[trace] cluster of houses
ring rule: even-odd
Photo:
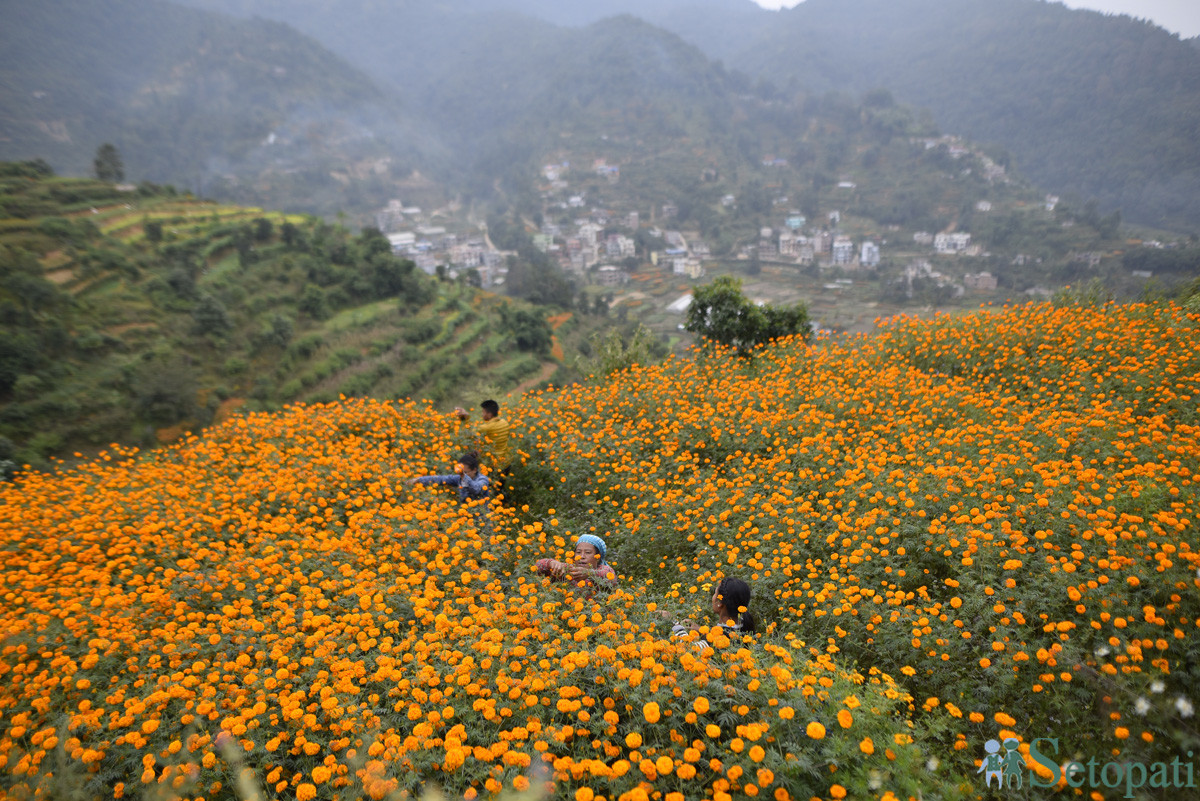
[[[803,265],[818,264],[829,267],[837,266],[845,269],[872,268],[878,266],[881,260],[880,244],[870,238],[858,243],[835,229],[840,222],[840,215],[837,211],[830,214],[829,220],[834,230],[824,229],[809,234],[801,233],[808,220],[798,211],[791,211],[785,219],[783,227],[777,230],[770,227],[761,228],[756,250],[757,255],[761,260],[781,261]]]
[[[536,247],[557,259],[564,272],[584,277],[591,273],[597,283],[606,286],[617,286],[628,282],[629,275],[622,265],[629,259],[637,256],[637,245],[632,233],[638,230],[640,223],[639,213],[634,211],[619,215],[603,209],[594,209],[586,215],[575,219],[570,227],[547,221],[533,238]],[[664,241],[664,247],[649,254],[651,262],[656,266],[672,268],[673,273],[699,279],[704,273],[701,260],[709,256],[709,250],[705,244],[694,237],[690,244],[681,232],[654,227],[645,231],[649,236]]]
[[[618,227],[636,231],[639,224],[638,212],[632,212],[617,219],[605,210],[594,210],[590,214],[575,219],[572,228],[549,222],[543,224],[540,231],[533,236],[534,245],[544,252],[557,257],[564,271],[581,275],[604,260],[621,261],[636,254],[636,245],[633,238],[624,234],[612,232],[611,228]]]
[[[820,260],[824,266],[837,266],[849,269],[875,267],[880,263],[881,257],[879,244],[869,239],[857,244],[848,236],[830,231],[821,231],[809,236],[786,230],[779,231],[777,235],[771,228],[762,228],[757,252],[761,259],[768,260],[778,259],[808,266]]]
[[[571,194],[567,176],[572,168],[568,161],[543,165],[542,197],[554,208],[567,212],[576,211],[578,215],[570,224],[545,222],[533,237],[534,245],[556,259],[565,273],[587,277],[604,286],[619,286],[629,281],[629,275],[623,264],[629,259],[639,257],[634,234],[641,229],[642,220],[638,211],[616,212],[601,208],[589,208],[583,194]],[[710,255],[708,247],[695,236],[686,237],[679,231],[652,227],[644,230],[650,238],[663,240],[663,247],[643,255],[656,266],[669,269],[675,274],[697,279],[704,276],[703,260]],[[612,183],[619,181],[620,169],[603,159],[594,159],[589,172]],[[652,210],[651,216],[666,224],[678,215],[678,207],[670,202]]]
[[[400,200],[392,200],[376,214],[376,225],[387,237],[395,254],[412,260],[419,269],[431,275],[436,274],[438,266],[443,266],[451,279],[472,270],[478,274],[482,287],[489,288],[503,283],[507,271],[505,253],[495,249],[482,234],[466,236],[448,232],[445,226],[426,224],[420,207],[404,206]]]

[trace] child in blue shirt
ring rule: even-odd
[[[488,477],[480,473],[478,456],[473,452],[466,452],[458,459],[454,474],[444,475],[433,475],[409,479],[408,484],[453,486],[457,488],[458,497],[460,502],[487,498],[489,493],[488,486],[490,482]]]

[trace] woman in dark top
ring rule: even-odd
[[[720,624],[725,635],[731,637],[736,634],[754,633],[757,627],[757,617],[748,610],[751,594],[750,586],[744,581],[735,577],[726,577],[719,582],[712,597],[712,612]],[[672,637],[686,637],[690,631],[700,631],[697,626],[684,623],[676,623],[672,629]],[[708,645],[701,639],[701,645]]]

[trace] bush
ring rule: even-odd
[[[709,342],[736,349],[740,355],[747,356],[756,348],[773,340],[796,336],[807,339],[811,333],[806,309],[801,303],[787,308],[754,305],[742,294],[740,281],[730,276],[720,276],[708,285],[697,288],[687,311],[686,329],[699,335]]]
[[[194,369],[178,361],[150,362],[137,370],[132,383],[135,410],[141,418],[158,426],[167,426],[181,421],[195,414],[197,410],[196,399],[198,384]]]

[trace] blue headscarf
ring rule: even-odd
[[[603,539],[596,535],[592,534],[585,534],[578,537],[577,544],[582,543],[592,545],[599,553],[601,557],[601,561],[604,562],[606,558],[606,545]]]

